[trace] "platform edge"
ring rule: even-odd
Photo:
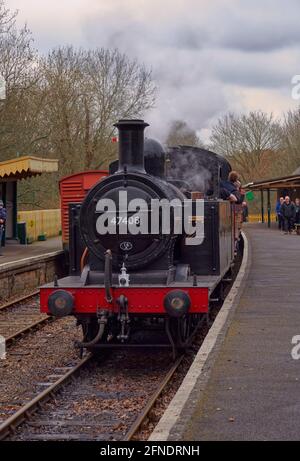
[[[63,250],[56,250],[51,252],[38,254],[38,255],[31,256],[17,260],[4,263],[0,264],[0,273],[3,273],[14,269],[18,269],[22,267],[26,267],[31,265],[35,263],[41,263],[51,259],[56,258],[56,257],[64,254]]]

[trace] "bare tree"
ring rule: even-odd
[[[7,92],[5,101],[0,101],[0,160],[22,155],[33,155],[48,156],[59,159],[60,165],[59,175],[51,179],[51,185],[45,176],[20,184],[20,197],[24,204],[38,206],[38,199],[41,204],[57,203],[57,182],[60,176],[84,169],[103,168],[115,157],[117,146],[110,141],[114,133],[113,124],[120,118],[141,117],[154,103],[156,90],[152,80],[151,72],[135,60],[131,60],[117,50],[96,49],[92,50],[75,49],[71,47],[62,47],[54,50],[44,57],[39,57],[34,47],[31,33],[27,26],[19,29],[16,24],[17,13],[5,7],[3,0],[0,0],[0,73],[5,79]]]
[[[171,124],[166,140],[166,144],[171,147],[174,146],[185,145],[197,147],[205,147],[201,141],[197,135],[196,131],[190,127],[188,125],[185,121],[181,120],[174,120]]]
[[[89,153],[96,154],[96,164],[100,166],[104,165],[111,158],[114,153],[115,146],[111,144],[111,138],[114,132],[112,125],[119,118],[132,118],[142,116],[149,108],[153,107],[155,99],[155,87],[152,81],[151,71],[147,70],[144,66],[139,64],[136,60],[129,60],[127,56],[121,53],[117,50],[104,50],[103,48],[92,51],[89,51],[86,56],[86,76],[88,84],[88,93],[90,97],[90,111],[89,116],[93,126],[94,138],[93,140],[90,135],[89,144]],[[86,167],[94,163],[93,159],[86,156],[87,160]]]
[[[12,12],[7,8],[5,6],[4,0],[0,0],[0,35],[2,35],[8,32],[15,25],[15,21],[17,14],[17,12]]]
[[[6,85],[6,97],[5,102],[2,102],[0,108],[0,154],[2,159],[9,158],[15,156],[17,152],[25,150],[31,146],[35,133],[36,123],[30,124],[29,107],[30,90],[35,87],[38,78],[38,74],[36,69],[37,59],[37,54],[32,45],[32,35],[26,25],[19,30],[16,25],[16,13],[12,13],[5,7],[3,2],[0,2],[0,74],[4,78]]]
[[[120,118],[142,116],[144,112],[154,105],[155,91],[150,72],[136,61],[130,61],[128,57],[117,50],[97,49],[93,51],[77,50],[72,47],[67,47],[54,50],[43,60],[40,67],[43,78],[43,83],[46,95],[46,100],[41,123],[50,127],[50,133],[46,142],[52,155],[61,158],[61,174],[81,169],[87,169],[105,167],[116,154],[116,146],[110,141],[114,131],[113,124]]]
[[[283,129],[284,156],[283,160],[285,165],[285,172],[291,173],[300,166],[300,106],[296,110],[292,111],[291,110],[286,113],[284,118]]]
[[[217,123],[213,128],[210,140],[212,149],[228,158],[234,168],[238,169],[244,180],[249,180],[258,179],[270,175],[274,163],[279,159],[282,146],[282,128],[279,122],[275,120],[271,114],[269,115],[261,111],[255,111],[245,115],[237,115],[230,113],[219,119]]]

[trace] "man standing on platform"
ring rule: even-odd
[[[295,223],[293,224],[300,224],[300,199],[298,198],[296,198],[295,201]]]
[[[279,197],[281,198],[277,201],[276,207],[276,211],[278,223],[278,226],[279,230],[284,230],[284,221],[283,217],[281,213],[281,207],[284,202],[284,198],[283,197]]]
[[[4,208],[4,205],[2,200],[0,200],[0,256],[2,256],[1,251],[3,237],[5,225],[7,215],[6,208]]]
[[[286,196],[280,210],[284,220],[284,233],[286,234],[291,233],[294,225],[294,223],[296,212],[295,206],[291,201],[289,196]]]
[[[242,206],[242,216],[243,222],[247,222],[248,220],[248,215],[249,215],[247,202],[243,201]]]

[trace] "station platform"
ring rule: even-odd
[[[182,440],[191,441],[213,440],[222,441],[245,440],[299,440],[300,434],[299,424],[300,418],[300,360],[293,359],[291,353],[293,347],[292,338],[296,335],[300,335],[300,237],[296,235],[284,235],[275,228],[271,229],[261,224],[247,224],[244,228],[249,247],[250,264],[248,274],[231,323],[211,371],[209,379],[204,389],[198,388],[199,401],[187,402],[190,407],[190,417],[182,436]]]
[[[0,268],[8,263],[12,263],[17,262],[24,259],[45,255],[45,254],[57,252],[62,250],[62,241],[61,236],[57,237],[50,238],[45,241],[38,241],[28,245],[21,245],[13,241],[7,241],[5,247],[2,247],[0,252],[3,256],[0,256]]]
[[[248,223],[243,226],[245,237],[244,255],[241,267],[232,287],[202,344],[190,368],[177,392],[150,437],[148,441],[276,441],[299,440],[300,434],[300,325],[300,285],[299,281],[300,265],[300,235],[285,235],[275,227],[268,228],[266,224],[252,224]]]
[[[12,300],[36,291],[42,285],[54,280],[55,275],[61,277],[65,275],[67,270],[65,256],[62,250],[62,241],[60,236],[56,238],[49,238],[48,240],[34,243],[29,245],[21,245],[16,243],[8,242],[2,250],[2,256],[0,256],[0,306]]]

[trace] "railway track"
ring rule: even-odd
[[[41,405],[46,403],[49,399],[54,398],[56,392],[57,392],[71,379],[73,379],[77,372],[90,361],[92,355],[88,355],[73,367],[69,367],[57,368],[54,370],[55,374],[48,376],[49,381],[51,378],[54,382],[48,382],[46,388],[36,395],[33,399],[26,403],[0,424],[0,440],[5,439],[8,435],[13,434],[17,427],[25,421],[29,420],[41,406]],[[11,405],[7,405],[0,407],[0,418],[4,419],[12,410]]]
[[[134,363],[128,362],[128,371],[130,375],[134,374],[135,386],[127,386],[126,378],[120,387],[119,379],[110,386],[111,374],[106,372],[107,367],[112,370],[114,359],[104,357],[104,362],[101,367],[90,354],[73,366],[61,369],[55,369],[52,375],[47,377],[49,382],[39,384],[45,387],[36,395],[0,424],[0,439],[21,440],[132,440],[147,418],[157,400],[171,379],[181,363],[184,355],[180,356],[170,367],[169,362],[170,355],[166,355],[164,363],[147,373],[147,379],[150,383],[145,385],[146,376],[143,372],[137,378]],[[0,418],[4,418],[12,410],[10,406],[0,409]],[[120,353],[117,361],[124,362],[124,355]],[[152,360],[157,359],[157,355],[152,353]],[[140,363],[144,362],[141,355]],[[118,392],[114,389],[118,385]],[[138,364],[137,369],[142,369]]]
[[[32,292],[22,296],[15,298],[11,299],[0,305],[0,311],[3,311],[18,303],[26,300],[31,297],[33,297],[39,294],[39,289],[37,289]]]
[[[20,298],[10,301],[4,305],[1,306],[0,311],[0,335],[4,337],[6,341],[6,345],[9,346],[16,340],[33,330],[42,326],[53,320],[53,318],[39,312],[39,304],[36,291],[34,294],[30,294]]]
[[[163,392],[181,363],[185,355],[181,355],[170,368],[169,370],[157,388],[148,401],[146,405],[142,410],[136,420],[130,428],[125,436],[124,441],[129,441],[133,440],[138,433],[142,428],[143,424],[145,423],[148,418],[151,411],[155,405],[158,399]]]

